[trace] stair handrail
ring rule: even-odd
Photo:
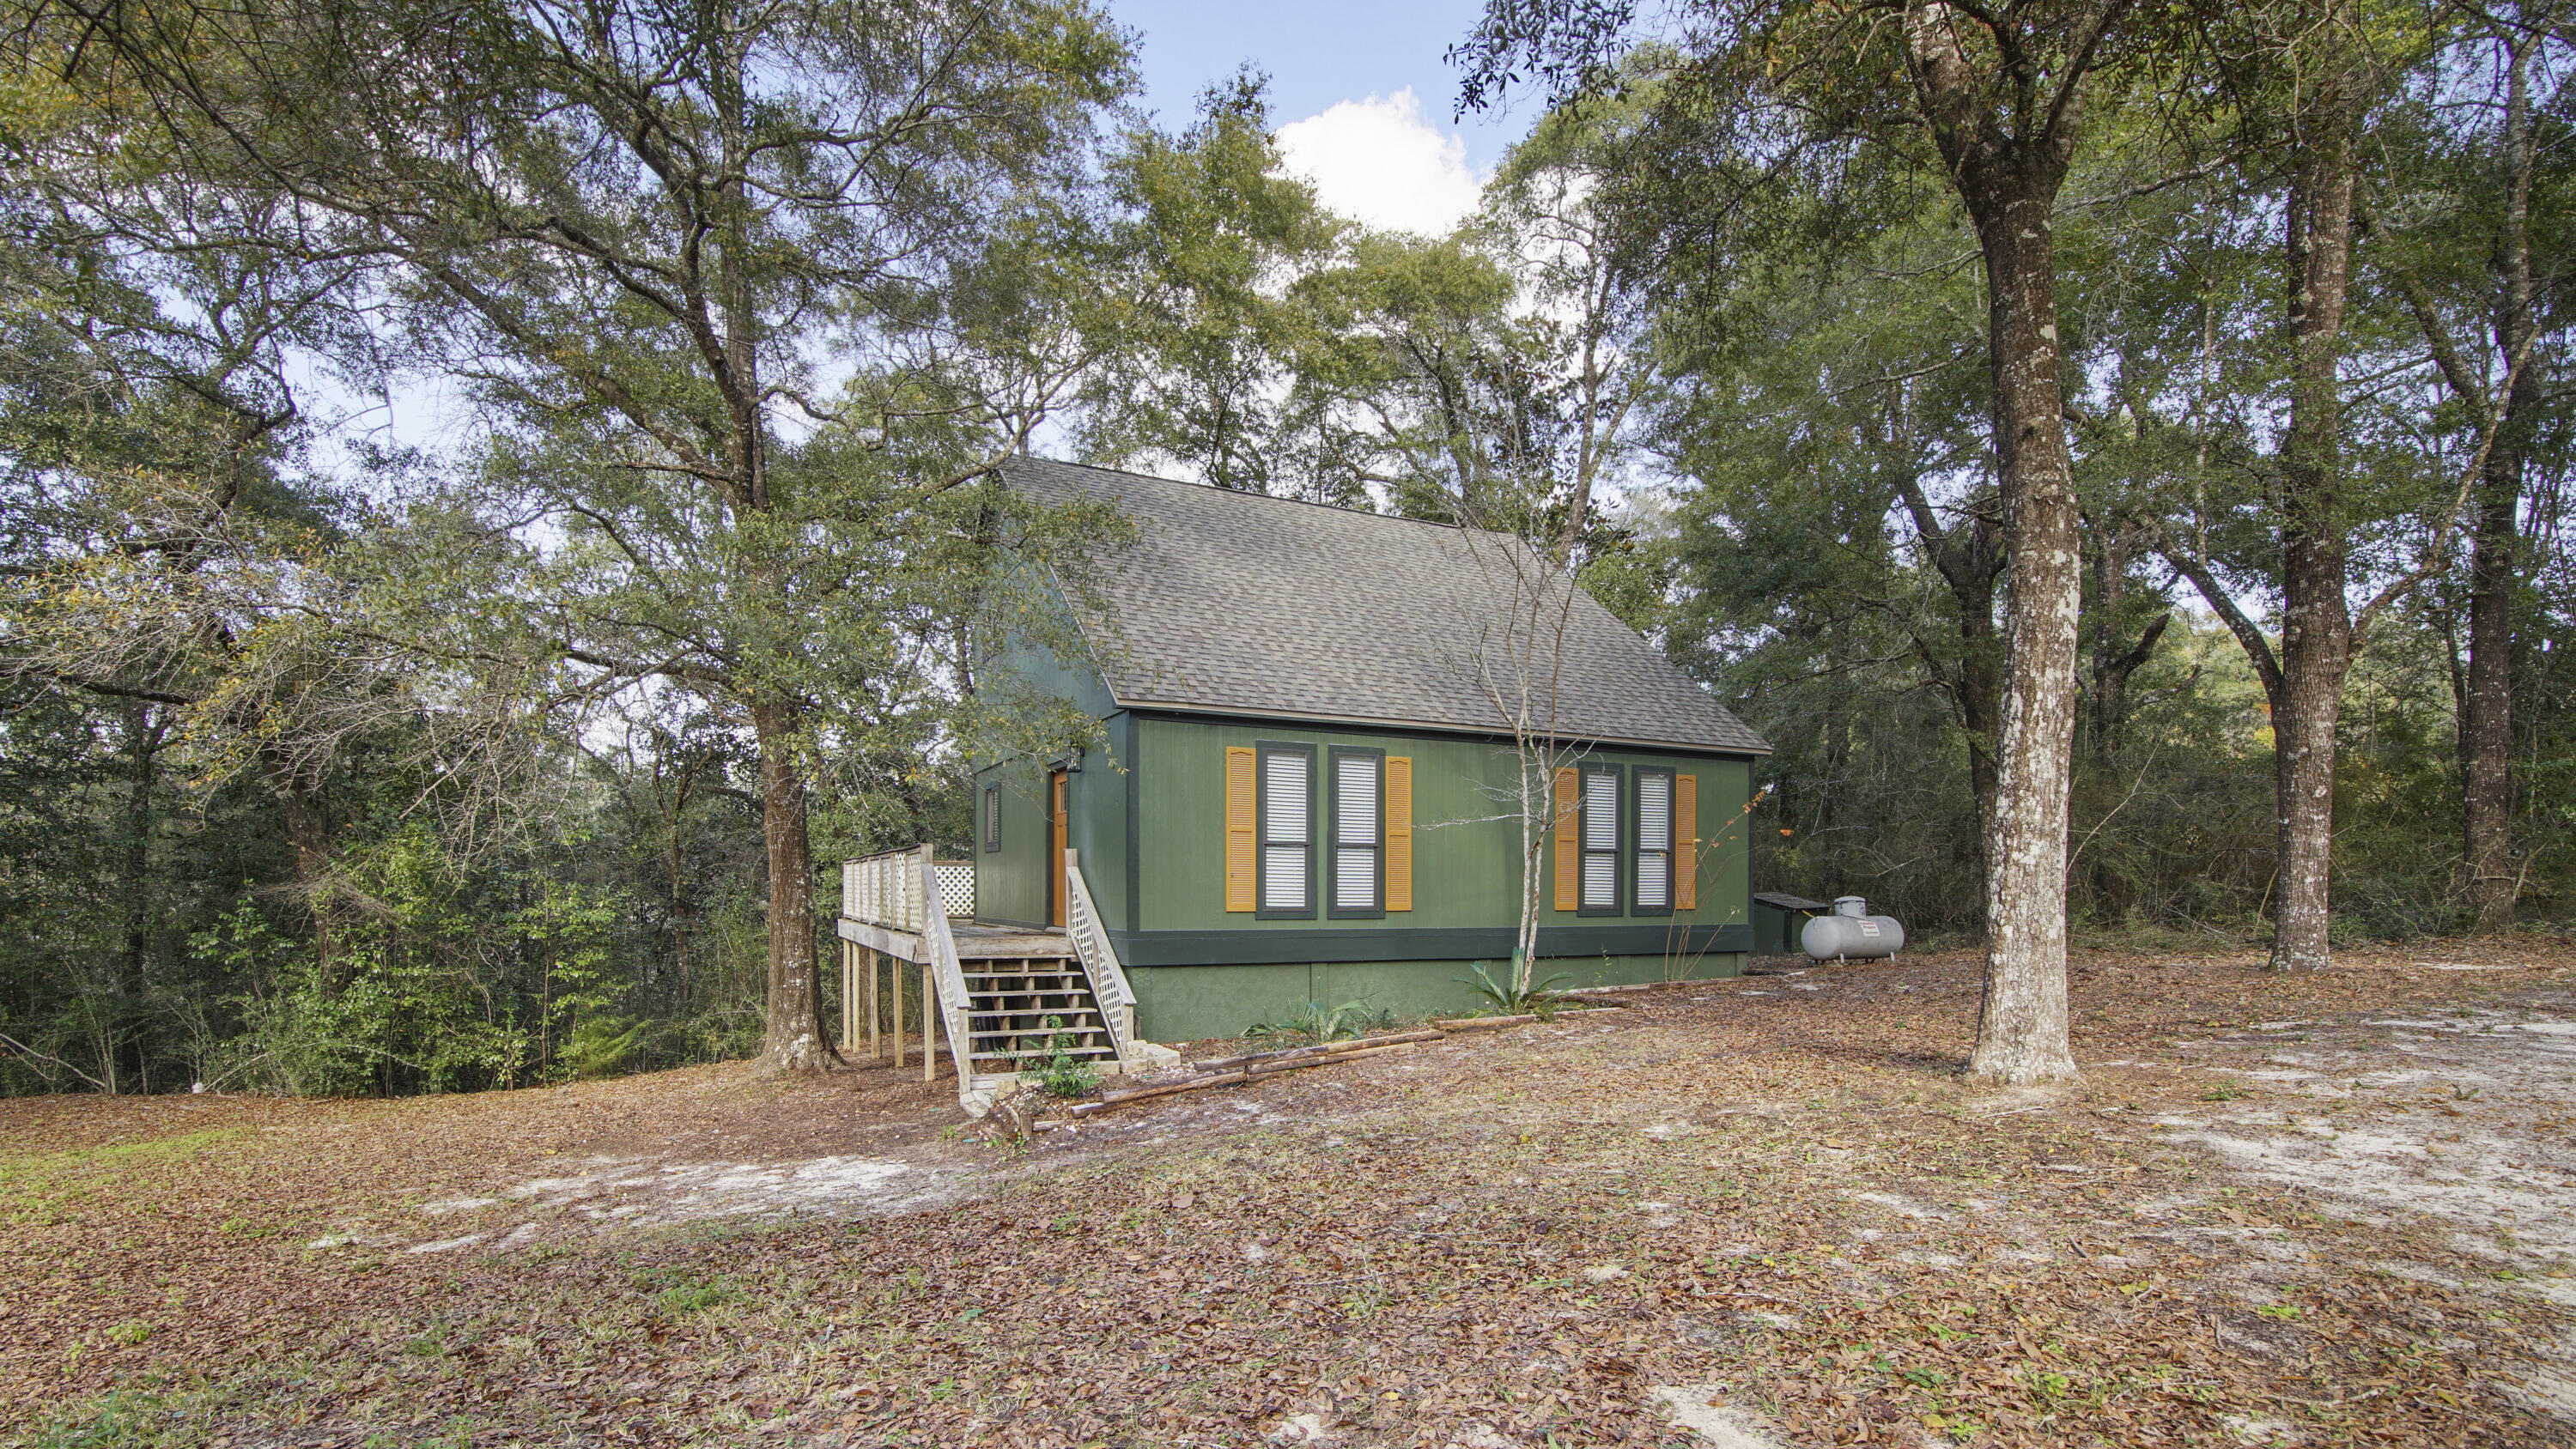
[[[1078,862],[1078,851],[1068,848],[1064,854],[1068,932],[1119,1060],[1126,1061],[1132,1054],[1136,998],[1103,925]]]
[[[974,1115],[981,1115],[970,1100],[975,1091],[970,1032],[971,1000],[945,910],[926,910],[918,927],[938,997],[943,1029],[956,1069],[960,1102]],[[911,879],[922,893],[914,903],[938,901],[937,865],[933,845],[925,843],[913,851],[918,866]]]

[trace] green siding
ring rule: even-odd
[[[983,788],[997,784],[1002,788],[1003,817],[999,851],[985,851],[980,837],[975,844],[977,916],[984,920],[1029,923],[1042,921],[1046,913],[1045,881],[1041,874],[1047,833],[1044,768],[1036,761],[1022,760],[978,770],[976,777],[979,805]]]
[[[999,783],[1004,793],[1004,826],[1000,851],[984,851],[977,839],[977,914],[982,920],[1037,925],[1048,920],[1050,850],[1045,779],[1053,763],[1025,759],[979,769],[975,776],[979,805],[983,787]],[[1076,850],[1091,894],[1111,930],[1125,928],[1128,868],[1128,792],[1131,776],[1122,755],[1131,738],[1125,713],[1106,720],[1107,748],[1083,751],[1067,785],[1067,845]]]
[[[1299,931],[1361,922],[1266,920],[1224,909],[1224,751],[1268,739],[1318,745],[1320,760],[1333,745],[1373,747],[1414,759],[1414,910],[1389,913],[1382,925],[1390,929],[1508,927],[1518,919],[1521,837],[1509,798],[1518,766],[1509,745],[1477,740],[1224,722],[1149,718],[1136,722],[1143,764],[1137,778],[1141,822],[1139,919],[1125,929]],[[1748,922],[1749,887],[1742,806],[1750,794],[1749,765],[1745,760],[1604,750],[1583,757],[1595,762],[1665,766],[1699,778],[1699,833],[1720,838],[1702,861],[1697,910],[1648,916],[1582,916],[1579,923],[1736,924]],[[1578,925],[1576,913],[1550,910],[1552,849],[1541,857],[1541,926]]]
[[[1129,964],[1145,1036],[1162,1041],[1233,1035],[1258,1022],[1285,1019],[1310,1002],[1334,1008],[1352,1000],[1408,1017],[1470,1009],[1477,1001],[1461,980],[1479,952],[1497,975],[1508,969],[1508,933],[1518,918],[1519,830],[1509,797],[1517,760],[1507,743],[1434,735],[1148,716],[1112,709],[1103,716],[1106,746],[1085,752],[1068,785],[1068,837],[1107,925],[1122,938],[1154,944],[1148,959],[1206,964]],[[1224,750],[1268,740],[1314,744],[1320,764],[1335,745],[1379,749],[1414,761],[1414,909],[1376,919],[1268,919],[1224,910]],[[1541,960],[1536,976],[1569,973],[1580,986],[1736,975],[1750,919],[1744,804],[1751,792],[1748,760],[1607,749],[1583,757],[1592,762],[1666,767],[1698,777],[1698,832],[1718,841],[1701,862],[1697,909],[1688,912],[1581,916],[1552,909],[1552,846],[1541,855],[1543,950],[1562,949],[1602,929],[1619,932],[1619,944]],[[976,783],[1003,785],[1003,849],[976,852],[979,915],[988,920],[1037,924],[1047,918],[1046,762],[1024,759],[981,768]],[[1691,928],[1734,927],[1717,951],[1651,950]],[[1047,663],[1051,682],[1089,701],[1098,688],[1074,689],[1074,674]],[[1298,960],[1299,954],[1363,958],[1380,946],[1397,959]]]

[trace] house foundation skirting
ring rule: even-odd
[[[1476,958],[1452,959],[1135,966],[1127,974],[1138,996],[1138,1027],[1148,1040],[1175,1042],[1234,1037],[1258,1023],[1284,1023],[1357,1008],[1342,1024],[1354,1030],[1379,1020],[1409,1021],[1492,1008],[1472,984]],[[1713,951],[1695,958],[1612,954],[1539,961],[1532,980],[1563,988],[1735,977],[1742,970],[1742,955]],[[1487,956],[1488,976],[1507,980],[1508,966]]]
[[[1447,929],[1350,929],[1109,932],[1119,959],[1131,967],[1248,965],[1420,961],[1509,961],[1517,936],[1511,927]],[[1614,924],[1541,927],[1537,935],[1540,958],[1569,960],[1643,956],[1692,958],[1751,951],[1754,932],[1749,924],[1680,926],[1657,923]]]

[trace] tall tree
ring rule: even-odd
[[[2353,645],[2342,450],[2342,337],[2353,266],[2353,211],[2358,180],[2358,127],[2369,83],[2352,51],[2350,11],[2330,2],[2295,18],[2322,41],[2292,120],[2292,158],[2283,214],[2284,327],[2290,352],[2290,415],[2279,456],[2282,619],[2278,660],[2256,659],[2272,703],[2280,835],[2273,967],[2316,969],[2328,964],[2335,737]]]
[[[1079,190],[1091,118],[1126,85],[1123,43],[1095,10],[1034,0],[962,10],[926,3],[640,6],[621,3],[256,5],[215,14],[192,5],[61,0],[36,6],[28,33],[43,62],[101,101],[140,96],[129,122],[166,140],[189,186],[288,202],[239,245],[365,263],[398,314],[413,364],[468,378],[487,404],[492,448],[469,537],[516,529],[535,557],[507,580],[540,604],[523,619],[592,696],[653,679],[716,703],[756,741],[768,861],[769,1064],[800,1070],[824,1065],[808,798],[817,711],[852,676],[887,665],[895,612],[876,576],[923,494],[980,471],[998,440],[933,427],[945,448],[906,431],[962,410],[889,375],[887,339],[935,313],[940,277],[1023,193]],[[833,469],[800,466],[792,437],[822,427],[855,435]],[[828,396],[829,354],[858,362],[849,397]]]
[[[2237,637],[2265,690],[2274,738],[2276,821],[2273,968],[2320,969],[2329,962],[2337,737],[2347,676],[2372,623],[2431,572],[2400,564],[2357,614],[2350,594],[2378,560],[2355,552],[2359,528],[2403,509],[2359,478],[2347,455],[2347,317],[2356,300],[2356,218],[2364,184],[2365,128],[2423,30],[2349,0],[2286,0],[2245,11],[2228,41],[2230,94],[2242,120],[2237,164],[2258,193],[2268,185],[2279,197],[2277,359],[2287,411],[2270,457],[2257,466],[2269,484],[2257,505],[2270,554],[2255,571],[2281,600],[2278,648],[2227,587],[2207,543],[2206,516],[2196,490],[2191,537],[2166,534],[2164,552]],[[2428,509],[2437,555],[2451,528],[2447,508],[2437,499]]]
[[[2419,81],[2389,132],[2402,167],[2387,202],[2367,207],[2379,271],[2403,300],[2471,439],[2486,438],[2469,528],[2467,661],[2458,692],[2464,866],[2475,927],[2484,933],[2511,929],[2520,881],[2513,842],[2513,706],[2518,600],[2526,572],[2523,507],[2528,473],[2543,442],[2554,361],[2541,339],[2566,327],[2564,259],[2549,241],[2565,224],[2565,186],[2543,177],[2543,152],[2564,135],[2565,8],[2537,3],[2477,14],[2445,54],[2464,72],[2484,124],[2449,125],[2434,112],[2443,100],[2444,68]]]
[[[2073,1075],[2066,1020],[2068,806],[2081,576],[2077,507],[2064,425],[2054,248],[2054,201],[2076,153],[2096,75],[2134,47],[2128,0],[1986,6],[1903,0],[1828,9],[1747,1],[1709,5],[1690,44],[1699,61],[1675,88],[1706,112],[1741,107],[1774,145],[1820,140],[1831,150],[1865,137],[1905,146],[1928,139],[1975,229],[1988,287],[1987,360],[1993,391],[1992,438],[2010,572],[2005,690],[1996,743],[1996,804],[1988,840],[1988,968],[1973,1073],[2024,1083]],[[1520,65],[1534,63],[1563,90],[1596,81],[1632,10],[1541,0],[1493,0],[1469,45],[1468,105],[1492,97]]]
[[[1318,496],[1286,406],[1296,355],[1310,343],[1315,322],[1295,284],[1332,258],[1346,226],[1318,205],[1310,184],[1286,172],[1271,128],[1266,76],[1247,70],[1201,96],[1195,122],[1178,136],[1133,129],[1109,166],[1110,192],[1124,213],[1113,225],[1110,255],[1088,282],[1127,301],[1101,320],[1108,335],[1079,432],[1083,454],[1102,463],[1168,463],[1219,487]],[[1324,501],[1348,501],[1348,494],[1323,494]]]

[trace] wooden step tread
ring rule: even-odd
[[[1086,1026],[1062,1025],[1052,1028],[1031,1026],[1018,1028],[985,1026],[974,1028],[970,1035],[975,1040],[1007,1038],[1032,1038],[1041,1039],[1060,1036],[1082,1039],[1106,1036],[1105,1030],[1097,1025]]]
[[[1067,1026],[1054,1028],[1034,1028],[1014,1029],[978,1028],[971,1034],[976,1041],[1006,1038],[1029,1038],[1044,1039],[1057,1036],[1065,1036],[1079,1039],[1100,1037],[1106,1034],[1098,1027],[1081,1028]]]

